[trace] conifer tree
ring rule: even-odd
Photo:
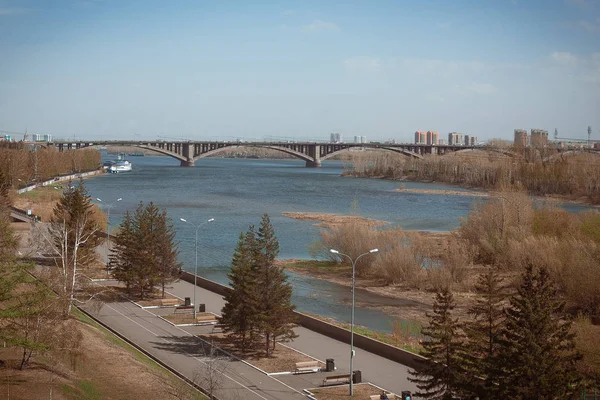
[[[136,264],[135,255],[140,244],[139,239],[136,235],[135,222],[132,214],[127,211],[119,226],[119,229],[112,242],[112,252],[110,255],[110,264],[112,268],[114,278],[126,285],[126,290],[129,292],[134,279],[134,265]]]
[[[54,208],[49,229],[54,253],[58,255],[56,259],[58,270],[58,280],[54,285],[63,303],[63,315],[68,317],[74,300],[74,294],[77,289],[84,286],[87,281],[79,281],[79,268],[91,265],[97,258],[96,247],[104,240],[95,233],[100,232],[100,226],[93,217],[91,199],[87,192],[82,179],[77,186],[70,186],[64,192],[62,197]]]
[[[260,303],[259,321],[260,331],[265,340],[265,348],[266,356],[270,357],[271,347],[275,348],[275,343],[277,339],[285,341],[291,340],[296,337],[293,328],[295,321],[294,306],[291,302],[292,287],[288,282],[282,267],[275,265],[275,259],[279,253],[279,244],[269,217],[266,212],[262,218],[256,237],[258,250],[257,257],[257,262],[260,272],[258,278],[258,284]]]
[[[423,342],[423,350],[422,355],[428,360],[422,361],[422,368],[410,371],[411,376],[409,380],[417,385],[419,391],[414,396],[437,400],[449,400],[463,398],[464,376],[463,362],[464,354],[464,347],[463,336],[457,319],[452,317],[452,312],[455,307],[454,296],[447,287],[440,290],[436,295],[432,314],[426,313],[430,324],[421,332],[429,339]]]
[[[256,327],[259,315],[258,283],[258,270],[256,260],[256,241],[254,228],[252,225],[245,235],[241,232],[233,257],[231,270],[228,274],[232,290],[225,295],[225,305],[222,311],[221,321],[224,326],[224,331],[229,332],[238,337],[241,349],[245,351],[254,340]]]
[[[465,330],[468,338],[467,350],[465,360],[469,374],[474,378],[468,381],[465,389],[478,395],[480,399],[492,399],[497,388],[498,372],[497,368],[500,338],[504,319],[504,310],[503,303],[506,297],[502,285],[502,280],[499,276],[495,267],[491,266],[480,276],[475,288],[479,295],[469,312],[473,319],[470,323],[466,324]]]
[[[114,277],[120,281],[124,282],[129,290],[134,289],[139,292],[139,297],[143,299],[158,285],[163,286],[174,279],[179,272],[180,264],[177,260],[178,249],[174,241],[173,228],[165,210],[161,210],[152,202],[145,206],[141,201],[132,216],[128,211],[120,225],[120,229],[116,236],[110,263],[114,266]]]
[[[564,304],[557,296],[557,291],[553,284],[545,267],[536,268],[528,264],[522,278],[522,282],[516,294],[510,298],[510,306],[506,311],[506,319],[500,351],[501,367],[499,391],[502,398],[539,399],[569,398],[579,379],[574,365],[581,356],[575,351],[574,334],[570,332],[571,323],[564,311]]]

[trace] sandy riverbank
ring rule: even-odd
[[[491,195],[490,193],[477,191],[461,191],[457,190],[427,189],[417,189],[399,188],[395,190],[396,192],[411,193],[425,194],[446,195],[466,196],[473,197],[490,197]]]
[[[317,226],[326,227],[349,223],[357,223],[364,224],[370,227],[374,227],[383,226],[389,224],[389,222],[370,219],[358,216],[352,216],[323,213],[299,212],[283,212],[282,214],[287,217],[299,220],[309,220],[318,222]]]

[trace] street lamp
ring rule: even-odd
[[[106,265],[107,275],[109,275],[109,249],[110,229],[110,211],[113,205],[114,204],[122,200],[122,198],[118,198],[118,199],[112,202],[108,203],[105,202],[99,198],[96,198],[97,201],[104,204],[106,206],[107,212],[107,229],[106,250]]]
[[[353,394],[353,362],[354,352],[353,345],[354,325],[355,303],[355,269],[357,261],[362,257],[369,254],[378,252],[377,247],[365,253],[361,254],[353,260],[349,255],[340,252],[334,249],[330,249],[331,253],[347,257],[351,261],[352,265],[352,295],[351,318],[351,332],[350,345],[351,349],[350,354],[350,396],[354,395]]]
[[[198,229],[205,224],[214,221],[214,218],[211,218],[204,222],[199,224],[200,225],[195,225],[189,222],[185,218],[180,218],[180,221],[191,225],[195,227],[195,258],[194,281],[193,304],[193,311],[194,309],[193,315],[195,323],[197,317],[196,300],[196,296],[197,276],[198,256],[197,249]]]

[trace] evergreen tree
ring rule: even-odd
[[[116,279],[125,283],[128,291],[134,289],[139,292],[140,299],[144,299],[157,285],[162,285],[164,294],[164,285],[174,279],[179,272],[180,264],[177,260],[178,249],[174,241],[173,227],[167,215],[165,210],[161,210],[152,202],[145,206],[141,201],[132,216],[128,211],[120,225],[120,229],[116,236],[110,263],[114,266],[114,275]]]
[[[165,298],[165,285],[173,282],[179,278],[179,274],[181,270],[182,263],[178,261],[179,250],[178,245],[175,241],[175,233],[172,221],[168,217],[164,208],[159,215],[157,230],[157,237],[158,241],[156,249],[156,255],[158,263],[158,280],[162,290],[162,297]]]
[[[270,357],[271,345],[275,348],[276,339],[286,341],[291,340],[296,337],[293,328],[295,321],[294,306],[291,302],[292,287],[288,282],[282,267],[275,265],[275,260],[279,252],[279,244],[269,217],[266,212],[262,218],[256,237],[258,250],[256,262],[259,268],[258,285],[260,302],[259,321],[259,329],[265,340],[266,357]]]
[[[79,268],[91,265],[97,258],[96,249],[103,239],[95,234],[101,230],[98,223],[93,217],[91,199],[87,192],[82,179],[77,186],[70,186],[64,192],[62,197],[54,208],[49,229],[54,252],[58,256],[56,260],[58,267],[58,281],[54,283],[54,289],[58,292],[63,304],[63,315],[68,317],[74,300],[74,293],[80,287],[85,286],[86,281],[78,282]]]
[[[437,293],[433,307],[433,314],[426,313],[430,324],[421,332],[429,339],[423,342],[423,350],[422,355],[428,360],[422,361],[422,368],[410,371],[411,376],[409,380],[417,385],[419,391],[414,396],[437,400],[449,400],[463,398],[464,376],[463,362],[464,358],[464,347],[463,336],[457,319],[452,317],[452,311],[455,307],[454,297],[451,291],[446,287]]]
[[[110,255],[110,264],[112,268],[114,278],[121,282],[125,283],[128,293],[134,280],[134,275],[135,255],[140,244],[139,239],[136,235],[137,231],[134,226],[134,221],[133,217],[129,211],[127,211],[119,226],[119,229],[112,242],[112,252]]]
[[[570,332],[571,323],[564,311],[564,303],[558,299],[556,290],[545,267],[537,269],[528,264],[522,278],[522,283],[515,295],[510,298],[510,306],[506,311],[506,318],[500,350],[501,368],[499,391],[502,398],[511,398],[527,400],[542,399],[568,398],[573,395],[572,391],[579,379],[574,365],[581,356],[575,351],[574,334]]]
[[[224,331],[229,332],[238,337],[241,349],[245,351],[254,340],[255,330],[259,315],[258,282],[258,271],[255,259],[256,241],[254,229],[252,225],[246,234],[240,233],[238,243],[232,259],[232,268],[228,275],[232,290],[225,295],[225,305],[222,311],[221,321],[224,326]]]
[[[467,324],[465,330],[468,337],[467,351],[465,360],[470,375],[474,378],[469,380],[465,389],[478,395],[480,399],[494,399],[498,381],[498,371],[496,366],[498,362],[499,345],[504,319],[503,301],[506,297],[503,290],[502,281],[494,267],[488,267],[485,273],[481,275],[475,288],[480,295],[468,312],[474,319]]]

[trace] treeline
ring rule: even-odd
[[[558,399],[575,398],[584,392],[586,386],[577,370],[577,364],[582,357],[575,349],[575,336],[571,331],[571,323],[564,311],[564,303],[559,300],[552,280],[545,267],[539,268],[528,265],[520,278],[521,282],[516,292],[507,296],[502,280],[492,266],[479,278],[478,287],[479,297],[469,310],[472,320],[462,321],[454,316],[455,301],[452,292],[446,287],[437,293],[428,325],[422,332],[428,337],[423,343],[425,360],[418,371],[411,371],[412,379],[420,390],[415,396],[428,399]]]
[[[22,187],[33,182],[43,181],[59,175],[90,170],[98,168],[101,163],[101,154],[97,151],[92,149],[68,150],[61,152],[54,148],[37,147],[34,149],[21,143],[5,142],[0,142],[0,169],[8,179],[10,187]]]
[[[388,153],[371,152],[367,155],[354,155],[343,175],[351,176],[443,182],[469,187],[496,190],[504,188],[516,188],[525,189],[531,195],[556,195],[574,198],[585,198],[594,205],[600,203],[600,157],[590,154],[563,156],[550,150],[541,153],[524,153],[513,157],[503,156],[496,153],[477,152],[473,154],[453,154],[442,156],[426,156],[421,160]]]

